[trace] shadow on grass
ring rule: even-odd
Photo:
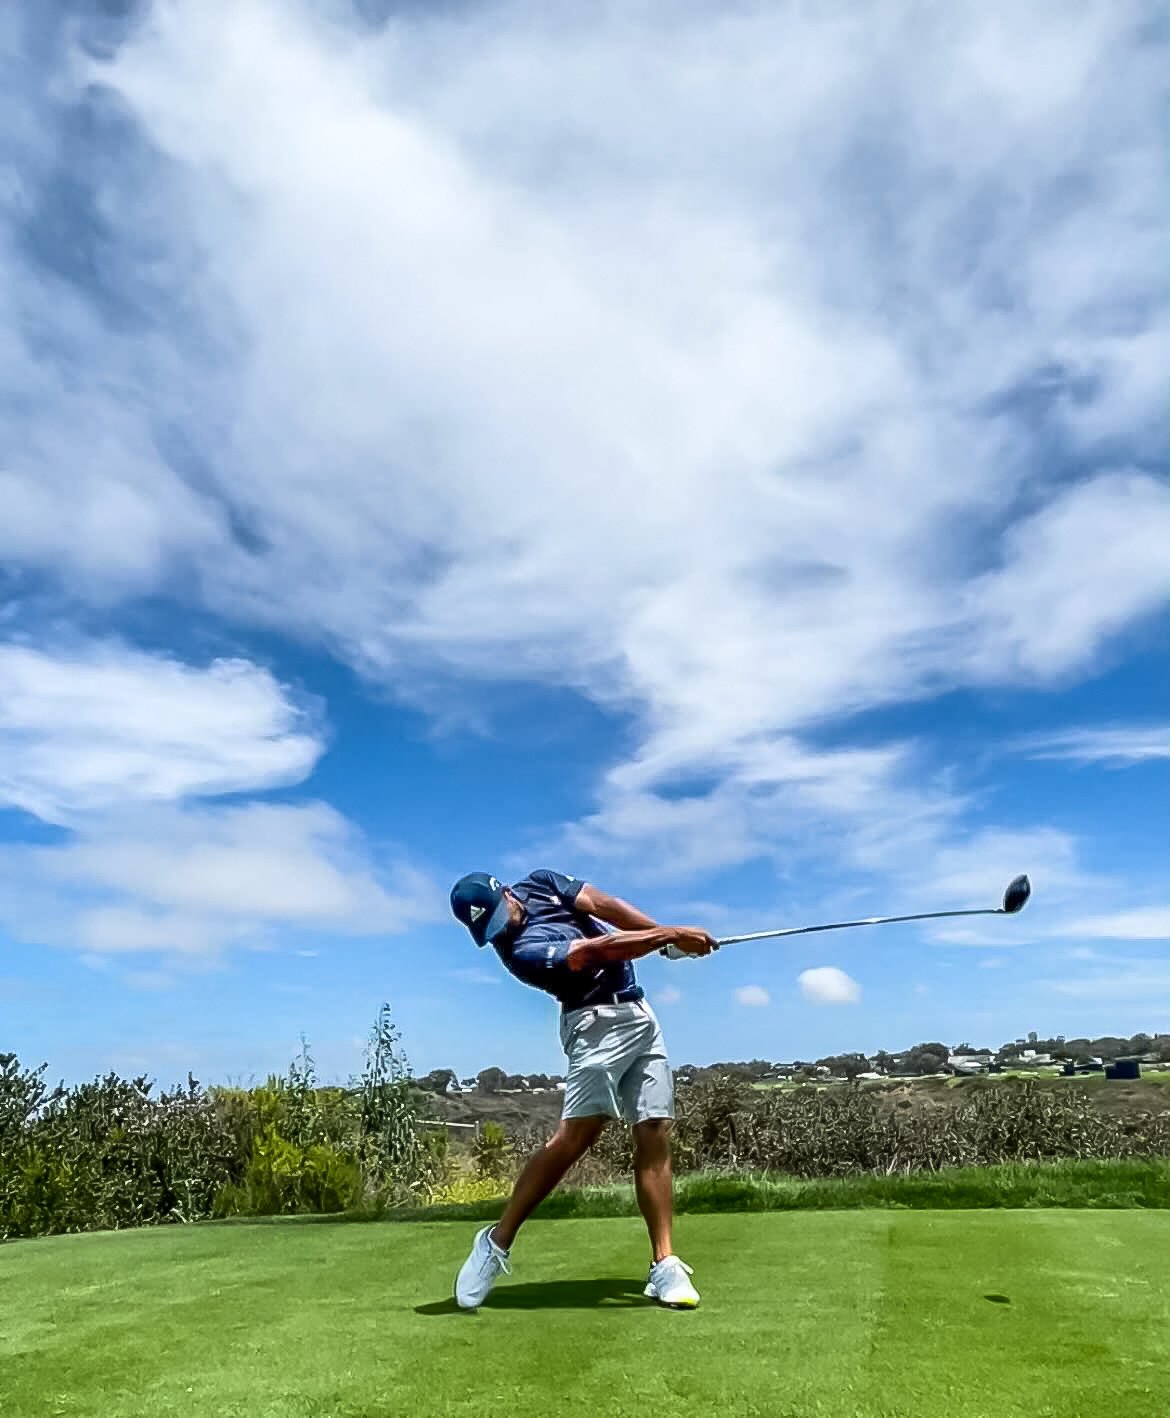
[[[513,1309],[525,1310],[620,1308],[651,1304],[642,1294],[640,1284],[624,1279],[606,1278],[523,1283],[503,1286],[493,1292],[485,1303],[484,1308],[496,1310]],[[452,1296],[444,1300],[415,1307],[415,1313],[426,1316],[460,1315],[470,1313],[459,1308]]]

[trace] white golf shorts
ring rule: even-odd
[[[561,1015],[560,1041],[569,1061],[562,1118],[575,1118],[605,1115],[634,1124],[652,1119],[674,1117],[673,1079],[662,1033],[653,1011],[645,1000],[572,1010]]]

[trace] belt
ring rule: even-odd
[[[636,1002],[644,998],[644,990],[639,986],[632,986],[616,991],[612,991],[598,997],[590,996],[585,1002],[569,1004],[562,1002],[562,1013],[567,1013],[580,1009],[591,1008],[628,1002]]]

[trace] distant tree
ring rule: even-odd
[[[477,1085],[477,1076],[470,1076],[460,1080],[461,1089],[468,1090],[474,1089]]]
[[[1090,1041],[1090,1050],[1093,1055],[1100,1058],[1105,1062],[1112,1062],[1119,1056],[1128,1052],[1128,1039],[1113,1036],[1103,1036]]]
[[[479,1091],[485,1094],[497,1093],[504,1087],[507,1076],[501,1068],[493,1066],[480,1071],[475,1080]]]
[[[513,1075],[506,1075],[501,1086],[504,1089],[511,1091],[519,1091],[528,1089],[528,1082],[525,1076],[515,1074]]]
[[[526,1079],[527,1086],[531,1089],[538,1089],[545,1090],[552,1086],[548,1075],[541,1073],[535,1073],[527,1076]]]
[[[893,1055],[884,1050],[880,1050],[872,1057],[872,1063],[875,1070],[884,1074],[891,1072],[895,1061]]]
[[[452,1086],[457,1083],[457,1077],[453,1070],[447,1069],[435,1069],[417,1081],[419,1087],[427,1091],[439,1094],[446,1094]]]
[[[949,1057],[949,1050],[946,1045],[939,1042],[928,1042],[914,1046],[906,1052],[900,1072],[908,1074],[928,1074],[940,1072]]]

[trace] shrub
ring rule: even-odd
[[[453,1177],[433,1192],[430,1200],[433,1205],[461,1205],[500,1200],[507,1192],[507,1184],[492,1177],[464,1177]]]
[[[498,1123],[488,1120],[481,1125],[473,1146],[473,1159],[477,1176],[482,1179],[502,1180],[511,1170],[512,1154],[504,1128]]]
[[[226,1186],[215,1201],[214,1215],[265,1215],[339,1212],[357,1204],[363,1196],[362,1172],[355,1159],[330,1145],[314,1143],[303,1149],[279,1134],[271,1123],[254,1142],[252,1152],[242,1183]]]
[[[143,1077],[127,1081],[111,1074],[69,1089],[60,1087],[41,1097],[34,1115],[25,1117],[24,1126],[5,1140],[4,1186],[0,1190],[0,1235],[24,1235],[98,1228],[113,1229],[170,1220],[187,1220],[210,1214],[215,1196],[233,1176],[233,1140],[217,1115],[212,1100],[189,1078],[187,1086],[151,1097],[151,1084]]]
[[[192,1220],[218,1215],[330,1212],[366,1205],[377,1209],[419,1202],[450,1179],[446,1134],[422,1136],[414,1085],[387,1005],[375,1019],[363,1073],[350,1089],[321,1087],[306,1042],[286,1074],[253,1089],[219,1088],[206,1091],[190,1076],[186,1086],[155,1095],[147,1078],[122,1079],[113,1073],[70,1088],[45,1089],[42,1069],[24,1071],[13,1054],[0,1054],[0,1238]]]

